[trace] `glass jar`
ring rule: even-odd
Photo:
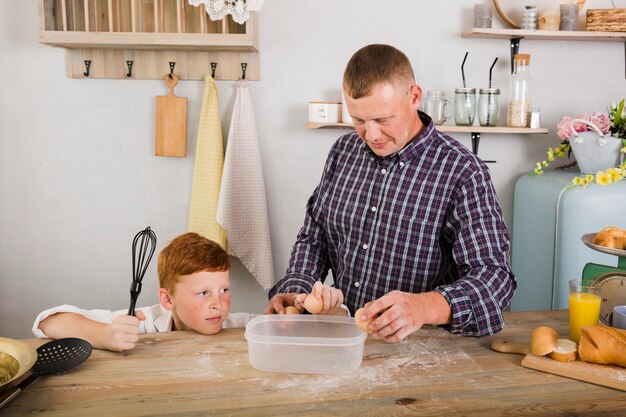
[[[455,88],[455,100],[454,105],[455,109],[454,116],[455,124],[459,126],[472,126],[476,112],[476,88]]]
[[[482,88],[479,90],[478,109],[478,121],[481,126],[496,126],[498,121],[500,109],[500,103],[499,99],[500,95],[500,89],[496,88]]]
[[[530,123],[531,108],[530,91],[530,86],[531,78],[529,68],[530,58],[530,54],[516,54],[514,57],[514,71],[511,78],[511,86],[510,93],[511,95],[508,108],[508,125],[511,127],[529,127]]]
[[[440,125],[444,123],[446,119],[445,109],[447,102],[444,92],[439,90],[435,90],[426,92],[426,97],[424,101],[424,112],[430,116],[432,120],[435,125]]]

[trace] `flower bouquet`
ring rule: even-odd
[[[592,182],[605,185],[622,180],[626,174],[626,165],[619,155],[626,153],[626,112],[624,108],[625,101],[623,98],[618,104],[612,103],[608,108],[608,112],[601,112],[581,114],[573,118],[566,116],[557,124],[557,136],[562,140],[557,148],[548,148],[546,160],[539,162],[534,170],[530,175],[539,175],[543,173],[543,169],[549,166],[557,157],[564,158],[573,150],[575,155],[579,152],[578,163],[582,173],[589,172],[586,176],[574,177],[572,185],[579,185],[585,187]],[[601,153],[605,154],[609,152],[608,158],[610,162],[600,163],[601,169],[593,167]],[[614,141],[615,137],[621,141]]]

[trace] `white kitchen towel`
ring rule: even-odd
[[[272,255],[264,178],[258,137],[252,103],[247,82],[241,79],[237,84],[237,91],[228,138],[217,213],[217,221],[226,231],[229,244],[229,253],[238,258],[264,289],[269,290],[275,282],[273,268]]]
[[[227,242],[225,230],[218,224],[216,217],[224,160],[224,151],[220,116],[218,104],[218,94],[214,79],[209,74],[205,78],[205,90],[198,131],[194,167],[194,172],[189,217],[188,230],[199,234],[220,244],[223,248],[227,250]]]

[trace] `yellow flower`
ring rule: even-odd
[[[577,176],[573,178],[572,183],[575,185],[581,185],[583,180],[583,179]]]
[[[547,155],[548,157],[548,161],[551,162],[555,160],[554,150],[552,148],[548,148]]]
[[[606,171],[606,172],[610,177],[612,181],[613,182],[617,182],[622,180],[623,179],[623,175],[622,170],[621,170],[617,168],[611,168]]]
[[[600,185],[605,186],[613,182],[613,181],[610,175],[603,171],[599,171],[596,175],[595,181]]]
[[[588,186],[589,182],[590,181],[586,178],[582,178],[584,179],[581,179],[581,186],[584,188]]]
[[[594,178],[595,177],[591,174],[587,174],[586,177],[586,179],[588,183],[593,182]]]
[[[626,153],[626,146],[625,146],[621,148],[620,151],[622,153]]]

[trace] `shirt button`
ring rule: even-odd
[[[387,172],[387,170],[383,168],[381,171],[382,174],[386,174]]]
[[[400,167],[404,167],[405,163],[403,162],[401,162],[399,163]]]
[[[372,208],[371,206],[371,211],[376,212],[377,211],[377,207],[373,206]]]
[[[367,244],[363,244],[362,247],[363,249],[367,249],[368,247],[368,245]]]
[[[358,288],[359,286],[360,288],[360,283],[359,282],[355,282],[354,285],[354,286]]]

